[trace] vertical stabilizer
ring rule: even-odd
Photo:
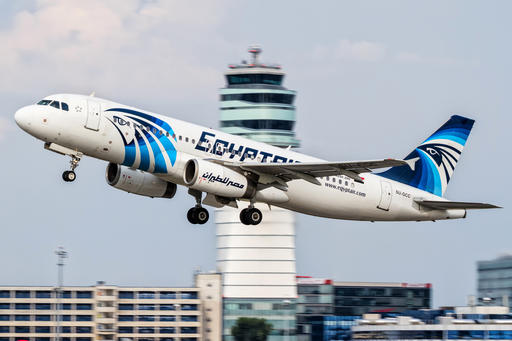
[[[456,165],[460,157],[467,139],[475,121],[471,119],[456,115],[454,115],[442,126],[420,145],[409,154],[405,159],[409,164],[392,168],[384,172],[379,174],[380,176],[406,184],[429,192],[439,196],[443,196]]]

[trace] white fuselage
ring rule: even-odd
[[[102,99],[78,95],[54,95],[47,98],[65,102],[70,109],[66,111],[49,106],[33,105],[22,108],[16,114],[16,120],[19,126],[33,136],[46,142],[57,144],[92,157],[122,165],[126,158],[125,141],[133,137],[134,125],[123,126],[123,112],[110,109],[132,110],[149,116],[140,119],[140,123],[146,121],[151,130],[150,118],[166,123],[173,131],[157,131],[156,134],[168,134],[172,140],[175,150],[174,157],[163,155],[166,168],[165,173],[157,172],[154,154],[149,153],[149,160],[143,160],[140,152],[135,153],[133,167],[152,173],[162,179],[184,186],[184,164],[191,159],[214,159],[235,162],[315,162],[323,160],[292,151],[257,142],[165,116],[156,114]],[[288,181],[287,200],[273,201],[268,199],[267,203],[306,214],[330,218],[369,221],[415,221],[460,218],[465,216],[465,210],[433,210],[420,206],[414,202],[415,197],[427,200],[445,200],[428,192],[369,173],[360,174],[365,182],[361,184],[343,175],[319,178],[321,186],[302,180]],[[239,149],[240,153],[233,153]]]

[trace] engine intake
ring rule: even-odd
[[[173,183],[165,181],[152,174],[133,169],[113,163],[109,163],[106,170],[106,179],[108,184],[116,188],[127,192],[150,197],[173,198],[177,190],[177,185]]]
[[[191,159],[186,163],[184,173],[183,179],[186,185],[193,189],[214,194],[218,196],[229,198],[252,198],[256,190],[256,185],[245,176],[227,167],[207,161],[198,159]]]

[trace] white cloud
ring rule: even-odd
[[[323,46],[319,46],[314,50],[313,55],[315,59],[340,60],[354,61],[375,62],[384,59],[387,53],[387,46],[381,43],[366,41],[354,41],[343,39],[334,44]]]
[[[149,1],[135,0],[115,0],[111,1],[93,0],[39,0],[35,12],[24,11],[17,13],[12,26],[0,32],[0,46],[4,46],[0,58],[0,67],[7,71],[0,79],[0,92],[26,92],[32,89],[61,89],[70,91],[80,89],[94,90],[113,89],[122,88],[125,93],[145,92],[156,97],[171,99],[207,85],[210,90],[218,84],[218,72],[213,66],[189,56],[199,56],[201,50],[215,47],[222,48],[226,44],[220,36],[213,33],[223,16],[225,7],[224,2],[202,2],[194,5],[194,1],[162,0]],[[201,45],[196,43],[203,37]]]

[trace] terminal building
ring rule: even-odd
[[[350,328],[366,313],[398,314],[411,310],[431,308],[432,300],[432,287],[430,283],[422,284],[400,283],[356,282],[339,282],[329,279],[313,278],[305,276],[297,276],[299,298],[297,304],[297,341],[328,340],[346,340],[350,338]]]
[[[481,261],[477,262],[477,271],[478,281],[477,285],[478,295],[479,302],[491,301],[489,302],[494,305],[510,306],[511,302],[510,298],[512,295],[512,255],[505,255],[492,260]]]
[[[415,316],[402,316],[383,318],[378,314],[366,314],[352,329],[352,340],[381,340],[385,339],[392,340],[512,340],[512,316],[509,312],[509,308],[500,306],[471,306],[469,307],[458,307],[441,311],[431,311],[417,312]],[[435,319],[431,318],[436,315]]]
[[[46,341],[55,340],[57,336],[63,341],[123,340],[130,341],[194,341],[203,340],[220,341],[221,318],[220,274],[196,274],[196,288],[146,287],[121,287],[109,285],[101,282],[94,286],[74,287],[61,287],[61,297],[57,297],[55,287],[0,286],[0,341]]]

